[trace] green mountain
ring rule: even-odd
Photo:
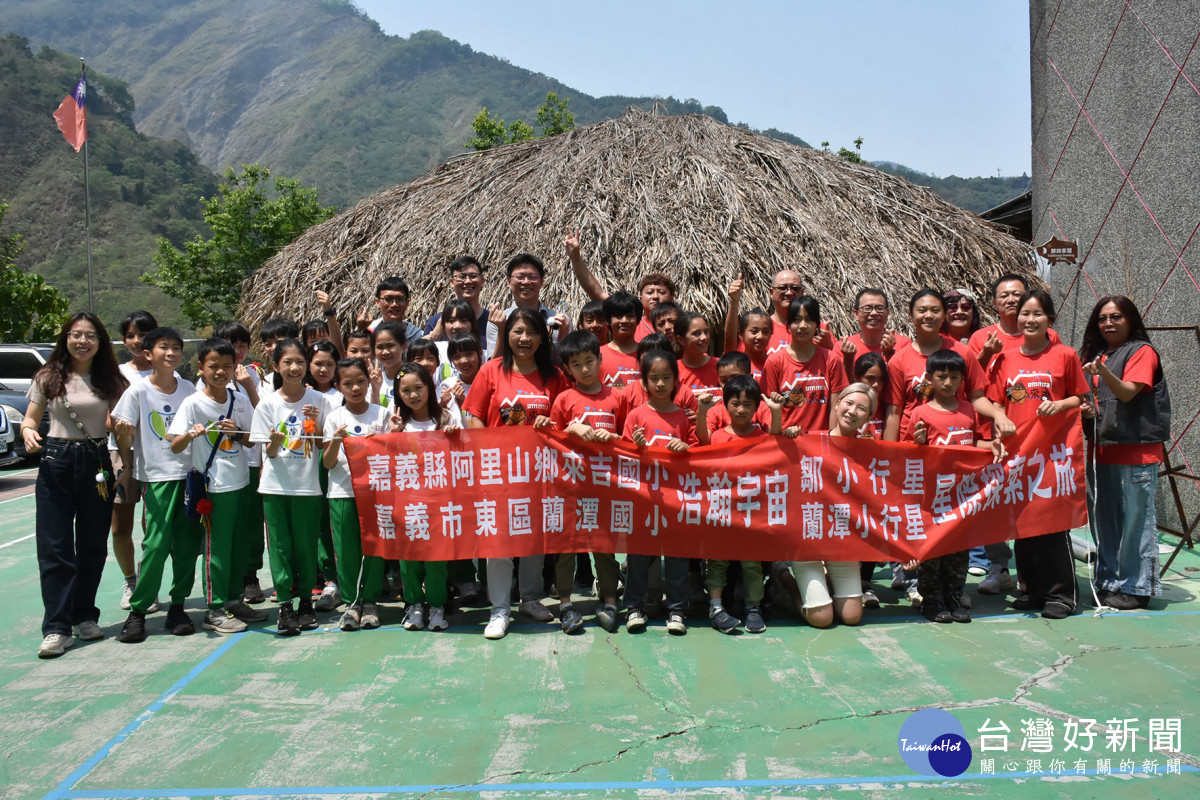
[[[184,322],[177,303],[138,279],[151,265],[157,237],[164,236],[178,244],[207,230],[201,220],[198,198],[216,192],[216,178],[182,143],[145,137],[133,129],[134,102],[126,84],[89,69],[88,114],[92,240],[96,310],[108,325],[119,321],[129,310],[151,308],[165,325]],[[0,195],[11,203],[4,229],[24,235],[26,246],[17,263],[23,270],[35,270],[70,298],[73,311],[87,306],[87,284],[83,153],[77,154],[64,140],[51,116],[78,77],[79,59],[45,48],[35,54],[21,36],[9,35],[0,38],[0,140]]]
[[[407,181],[463,150],[475,115],[484,106],[508,120],[520,117],[532,123],[536,108],[551,90],[568,99],[579,126],[621,115],[627,105],[660,105],[669,113],[702,112],[728,122],[721,108],[667,98],[593,97],[428,30],[406,38],[384,35],[377,24],[344,0],[157,0],[97,0],[1,0],[4,24],[33,41],[83,56],[91,64],[128,83],[139,104],[134,118],[141,133],[183,141],[214,171],[255,161],[321,190],[322,200],[343,208],[383,188]]]
[[[927,187],[947,201],[978,214],[988,210],[1029,190],[1031,186],[1031,178],[1027,175],[1016,177],[983,177],[963,178],[953,175],[942,178],[915,170],[893,162],[877,161],[872,166],[918,185]]]

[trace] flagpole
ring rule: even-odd
[[[87,254],[88,300],[89,300],[88,309],[90,313],[94,313],[93,273],[92,260],[92,250],[90,234],[90,179],[87,138],[84,142],[85,184],[85,234]],[[81,74],[86,72],[86,64],[81,56]]]

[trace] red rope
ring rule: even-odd
[[[1149,27],[1137,11],[1126,1],[1126,6],[1135,16],[1163,51],[1174,66],[1182,73],[1184,68],[1174,58],[1168,49]],[[1183,76],[1185,80],[1193,89],[1200,96],[1200,90],[1184,72]]]

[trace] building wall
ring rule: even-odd
[[[1056,236],[1079,240],[1081,268],[1055,267],[1050,279],[1059,308],[1058,330],[1068,344],[1079,345],[1088,316],[1099,297],[1110,294],[1130,295],[1144,315],[1147,326],[1195,326],[1200,322],[1200,0],[1032,0],[1030,7],[1033,166],[1032,217],[1035,246]],[[1150,332],[1164,365],[1173,406],[1172,460],[1200,473],[1200,339],[1190,330]],[[1159,488],[1159,521],[1177,528],[1179,516],[1166,481]],[[1189,520],[1200,514],[1200,492],[1192,481],[1179,481]]]

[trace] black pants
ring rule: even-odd
[[[100,614],[95,601],[108,550],[107,540],[111,522],[113,481],[109,480],[108,499],[102,499],[97,490],[96,473],[102,468],[112,473],[107,446],[88,440],[70,440],[47,438],[40,464],[36,487],[36,540],[44,611],[43,636],[53,633],[70,634],[72,626],[87,620],[98,621]]]
[[[686,615],[688,604],[689,574],[689,559],[680,557],[663,557],[663,566],[665,577],[664,587],[668,611],[676,611]],[[648,589],[650,569],[659,569],[659,556],[631,555],[627,559],[627,571],[624,603],[626,608],[643,610],[645,599]]]
[[[967,574],[969,558],[968,551],[964,550],[919,562],[917,571],[918,575],[917,587],[925,603],[932,603],[936,605],[948,605],[963,590]]]
[[[1056,602],[1064,604],[1074,612],[1077,602],[1077,594],[1073,555],[1068,530],[1033,537],[1015,539],[1014,552],[1018,572],[1026,588],[1026,593],[1045,602]]]

